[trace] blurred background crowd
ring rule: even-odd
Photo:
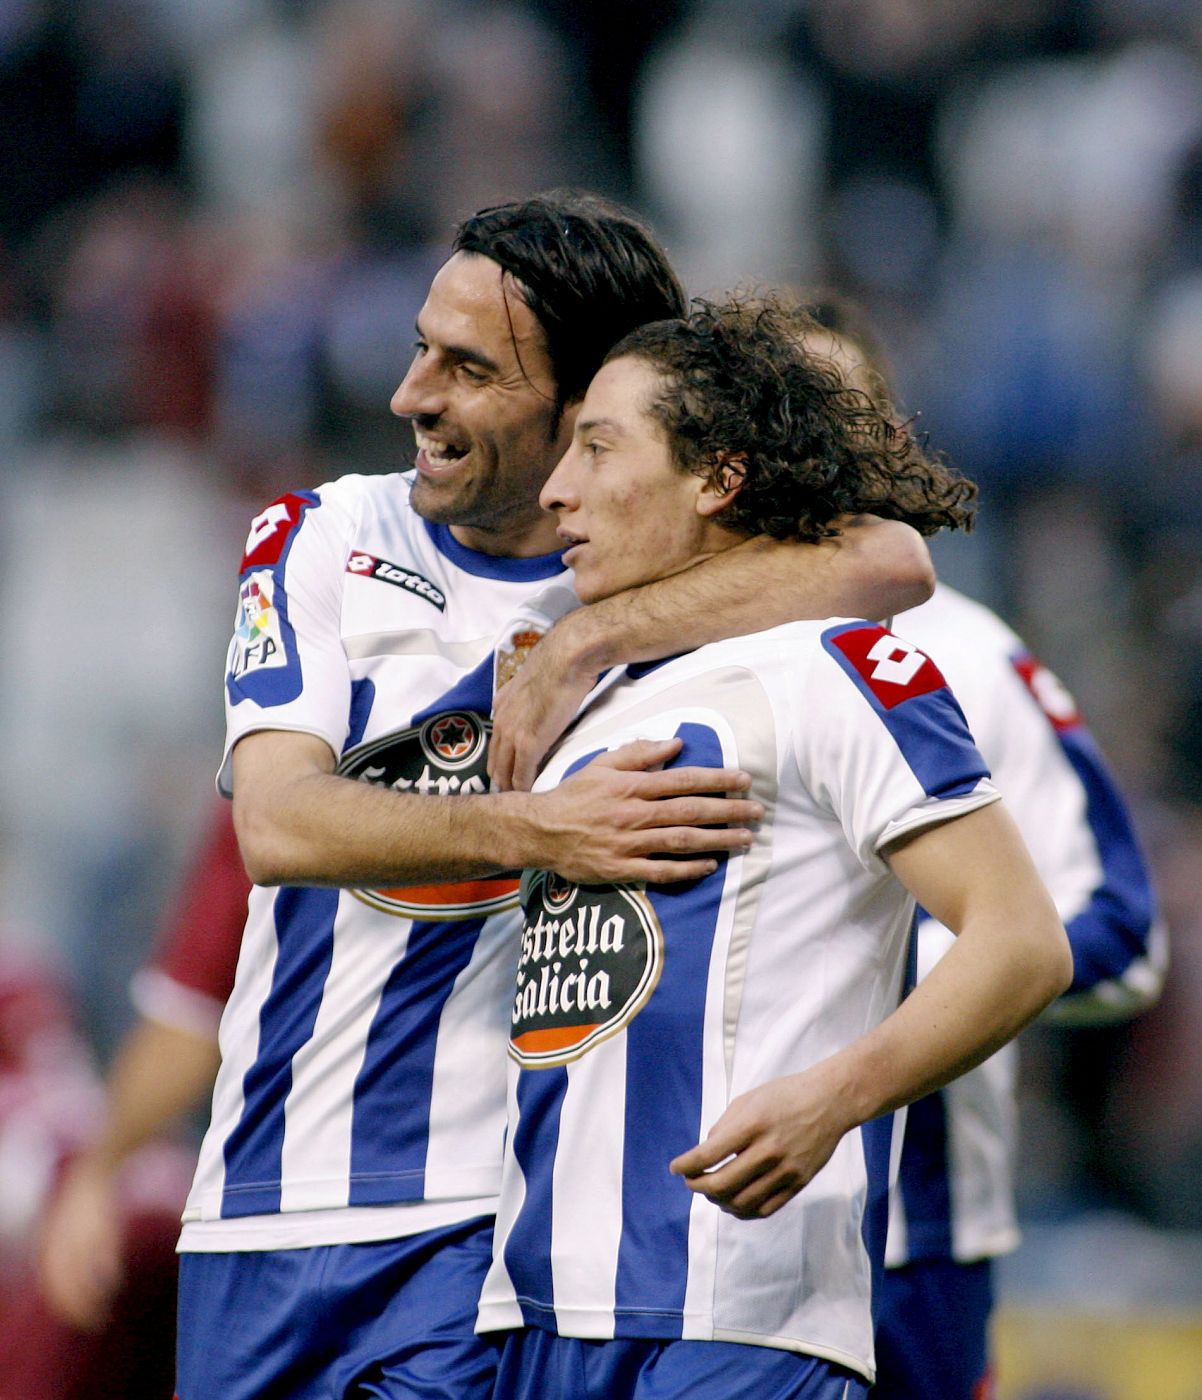
[[[653,221],[694,293],[748,283],[835,287],[861,301],[880,328],[904,402],[932,443],[982,488],[977,532],[935,546],[940,573],[1000,610],[1074,692],[1124,786],[1155,870],[1172,940],[1172,968],[1161,1004],[1127,1027],[1026,1036],[1021,1190],[1030,1243],[1013,1263],[1010,1286],[1202,1308],[1202,9],[1189,0],[371,0],[0,0],[0,918],[7,955],[54,959],[78,1001],[83,1039],[102,1063],[131,1016],[125,989],[207,812],[221,736],[221,673],[247,519],[282,489],[406,466],[411,436],[387,409],[410,356],[414,316],[456,220],[484,205],[567,183],[621,198]]]

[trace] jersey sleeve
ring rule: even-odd
[[[1073,952],[1074,976],[1070,990],[1045,1013],[1045,1018],[1080,1023],[1099,1023],[1129,1016],[1149,1005],[1160,994],[1168,947],[1146,861],[1118,786],[1072,697],[1054,675],[1021,647],[998,661],[991,723],[997,732],[987,745],[999,784],[1065,924]]]
[[[953,818],[997,800],[999,796],[958,705],[937,665],[918,648],[876,624],[856,622],[834,625],[821,635],[822,653],[814,659],[808,684],[803,687],[794,727],[801,778],[818,801],[827,806],[841,822],[848,842],[866,869],[885,869],[880,851],[901,836]]]
[[[340,632],[344,575],[354,533],[355,513],[332,486],[317,491],[290,493],[273,502],[252,521],[241,566],[235,629],[226,661],[226,746],[217,782],[221,793],[232,794],[232,750],[237,741],[255,730],[274,729],[311,733],[325,740],[337,755],[346,740],[350,698],[350,675]]]
[[[130,991],[136,1008],[144,1016],[167,1025],[215,1038],[220,1015],[233,985],[251,886],[242,864],[228,802],[218,801],[209,825],[163,922],[151,961],[136,973]]]

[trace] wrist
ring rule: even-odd
[[[592,684],[601,672],[627,658],[621,656],[617,631],[610,625],[609,610],[603,601],[573,611],[560,620],[544,640],[556,652],[565,681]]]
[[[520,870],[538,865],[540,848],[537,799],[523,790],[491,794],[479,799],[484,851],[489,862],[499,870]]]

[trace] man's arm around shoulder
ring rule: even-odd
[[[680,750],[680,740],[639,741],[596,759],[550,792],[441,797],[406,793],[337,775],[334,754],[324,740],[307,733],[263,729],[241,738],[233,750],[234,821],[247,873],[255,883],[362,887],[463,880],[526,867],[552,869],[574,882],[667,882],[698,878],[715,869],[714,851],[745,849],[752,837],[748,826],[763,814],[758,801],[712,793],[744,794],[749,777],[738,770],[666,767]]]

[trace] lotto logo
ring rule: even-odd
[[[1057,732],[1064,732],[1080,726],[1083,722],[1073,696],[1058,678],[1035,658],[1025,653],[1010,657],[1013,666]]]
[[[270,567],[278,563],[283,555],[287,542],[305,510],[315,504],[315,497],[290,492],[273,503],[252,520],[245,546],[241,569]]]
[[[417,572],[364,552],[354,552],[349,556],[345,571],[354,575],[386,582],[416,595],[441,611],[445,611],[446,595],[429,579]]]
[[[933,661],[911,643],[878,626],[853,626],[824,634],[824,644],[844,660],[845,667],[882,708],[889,710],[907,700],[946,687],[945,679]]]
[[[908,685],[926,661],[926,657],[913,645],[886,633],[867,652],[867,658],[877,663],[869,678],[873,681],[884,681],[899,685]]]

